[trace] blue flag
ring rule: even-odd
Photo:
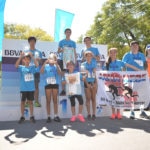
[[[0,0],[0,62],[2,59],[2,42],[4,35],[4,12],[5,4],[6,0]]]
[[[55,42],[57,42],[63,39],[64,37],[64,30],[67,28],[71,28],[72,23],[74,16],[74,14],[69,12],[63,11],[65,10],[56,9],[55,16],[55,29],[54,38]]]

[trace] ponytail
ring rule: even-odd
[[[106,69],[109,70],[109,66],[111,62],[112,62],[111,57],[108,57],[108,61],[106,63]]]

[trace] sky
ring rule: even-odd
[[[90,28],[91,24],[93,24],[94,18],[96,16],[97,12],[101,11],[102,4],[107,1],[105,0],[6,0],[4,16],[4,22],[7,23],[11,23],[24,24],[28,25],[32,27],[39,27],[46,31],[48,33],[53,37],[54,37],[54,33],[55,15],[55,9],[58,8],[75,14],[71,29],[72,29],[72,39],[76,41],[81,34],[85,34],[88,29]]]

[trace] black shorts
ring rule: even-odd
[[[79,105],[83,105],[83,97],[80,95],[75,95],[68,97],[70,98],[71,106],[74,107],[75,105],[75,99],[76,97],[79,103]]]
[[[21,101],[27,101],[25,100],[33,101],[34,99],[34,91],[23,91],[19,92],[21,93]]]
[[[34,78],[35,88],[39,88],[38,87],[40,80],[40,73],[38,72],[34,74]]]
[[[94,83],[95,82],[88,82],[89,85],[90,83],[91,87]],[[84,84],[84,88],[88,88],[85,82]]]
[[[45,89],[59,89],[59,85],[57,84],[49,84],[45,86]]]
[[[64,69],[63,66],[63,60],[58,60],[58,64],[60,67],[61,71],[66,72],[67,70],[68,69]]]

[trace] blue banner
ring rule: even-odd
[[[74,16],[74,14],[69,12],[63,11],[65,10],[56,9],[55,16],[55,27],[54,38],[55,42],[57,42],[63,39],[64,37],[64,30],[67,28],[71,28],[72,23]]]
[[[2,59],[2,42],[4,35],[4,12],[5,4],[6,0],[0,0],[0,62]]]

